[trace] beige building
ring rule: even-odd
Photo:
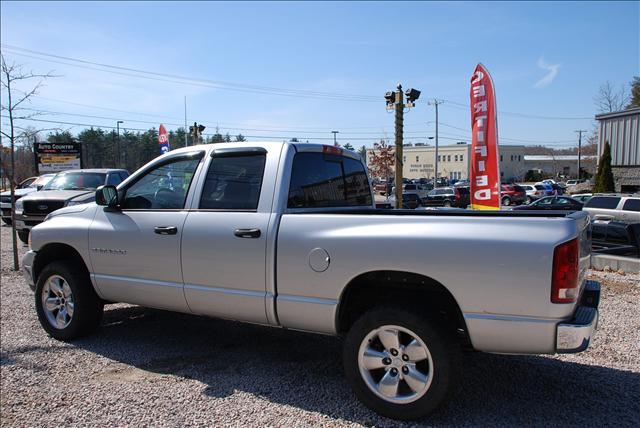
[[[466,144],[438,146],[438,176],[450,179],[469,179],[469,164],[471,153],[471,144]],[[426,178],[430,179],[434,177],[435,171],[435,146],[404,146],[403,151],[403,177],[411,179]],[[524,158],[524,146],[500,145],[500,173],[503,181],[520,180],[526,173]],[[367,164],[370,164],[373,149],[367,149]]]

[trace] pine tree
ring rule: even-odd
[[[611,167],[611,157],[610,146],[608,142],[606,142],[599,162],[598,169],[596,174],[595,183],[593,191],[595,193],[602,193],[615,192],[615,188],[614,179]]]

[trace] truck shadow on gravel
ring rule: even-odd
[[[185,379],[194,379],[207,385],[202,391],[205,396],[222,399],[238,391],[261,397],[271,402],[287,405],[366,425],[387,426],[403,426],[399,422],[379,417],[358,402],[343,377],[341,361],[342,342],[335,338],[129,306],[107,308],[101,329],[92,336],[72,342],[74,346],[125,364],[125,368],[105,373],[92,381],[133,382],[160,376],[174,376]],[[439,426],[536,425],[606,425],[633,426],[640,416],[640,375],[636,373],[536,356],[498,356],[471,352],[464,357],[465,370],[460,390],[446,406],[418,424]]]

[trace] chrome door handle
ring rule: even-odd
[[[176,235],[177,233],[177,227],[173,226],[156,226],[154,229],[154,233],[162,235]]]
[[[253,228],[249,229],[236,229],[233,234],[237,237],[244,238],[259,238],[261,235],[261,230],[257,228]]]

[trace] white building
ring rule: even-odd
[[[577,177],[578,159],[578,155],[524,155],[526,171],[532,170],[552,176]],[[585,171],[592,175],[595,174],[597,156],[582,156],[581,158],[581,168],[584,174]]]
[[[469,179],[469,165],[471,154],[471,144],[455,144],[455,145],[438,146],[438,176],[453,179]],[[435,146],[404,146],[403,151],[403,176],[410,179],[427,178],[434,178],[435,170]],[[524,160],[524,146],[506,145],[499,145],[501,179],[506,182],[520,180],[527,172]],[[370,164],[371,156],[375,149],[367,149],[367,164]]]

